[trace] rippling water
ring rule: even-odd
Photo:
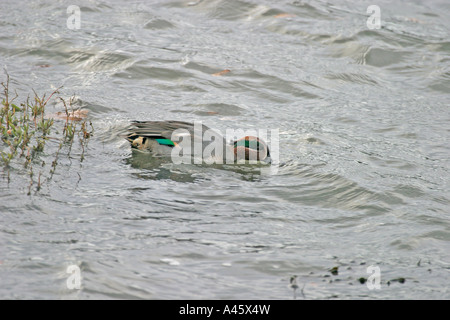
[[[54,176],[43,183],[41,190],[27,194],[26,174],[18,167],[11,172],[9,182],[3,167],[0,176],[0,297],[8,299],[207,299],[293,299],[290,277],[297,275],[296,299],[399,299],[448,299],[450,278],[449,182],[450,4],[446,1],[379,1],[381,29],[368,29],[368,7],[372,1],[156,1],[77,1],[81,11],[79,30],[67,28],[69,1],[1,1],[0,6],[0,64],[11,76],[11,85],[21,94],[50,92],[62,85],[64,96],[76,95],[76,104],[87,109],[95,130],[81,163],[77,147],[70,158],[61,159]],[[261,174],[258,168],[239,166],[224,167],[193,165],[175,165],[132,153],[122,135],[129,120],[195,120],[224,132],[228,128],[279,129],[279,169],[271,174]],[[69,265],[80,267],[81,289],[70,289],[67,285]],[[371,266],[379,268],[380,289],[371,290],[359,280],[376,275],[367,270]]]

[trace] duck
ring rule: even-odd
[[[247,135],[230,143],[219,133],[203,124],[180,121],[132,121],[126,138],[130,143],[132,149],[145,152],[150,152],[157,156],[171,156],[178,154],[183,150],[183,155],[194,156],[204,156],[208,151],[212,156],[213,162],[218,163],[225,163],[255,160],[257,162],[270,163],[271,160],[270,153],[267,143],[258,137]],[[196,149],[201,145],[201,151]],[[206,162],[212,163],[210,159]]]

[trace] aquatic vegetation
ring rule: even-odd
[[[33,99],[28,96],[24,102],[17,102],[19,96],[16,91],[12,92],[10,88],[10,78],[8,74],[6,81],[1,83],[2,91],[0,111],[0,166],[4,172],[9,184],[10,178],[10,169],[22,166],[26,171],[29,178],[28,194],[30,194],[33,184],[37,184],[36,191],[40,190],[42,182],[42,176],[46,166],[45,161],[40,161],[39,155],[54,156],[49,173],[48,180],[50,180],[56,168],[62,149],[67,150],[66,156],[70,156],[73,143],[78,138],[82,151],[80,161],[84,160],[85,148],[93,132],[92,122],[87,123],[87,110],[73,110],[74,96],[67,101],[63,97],[57,97],[61,88],[54,90],[47,98],[46,94],[39,96],[33,89]],[[55,102],[55,100],[60,101],[65,111],[50,115],[46,111],[50,101]],[[36,181],[32,166],[41,167]],[[57,148],[46,148],[49,141],[56,142]]]

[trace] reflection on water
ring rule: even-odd
[[[61,157],[52,178],[42,182],[40,191],[27,196],[29,177],[20,165],[0,169],[0,298],[122,299],[127,298],[168,299],[292,299],[292,278],[298,287],[296,299],[369,298],[448,298],[449,230],[449,153],[448,108],[450,81],[448,63],[450,55],[448,1],[402,3],[380,0],[381,29],[368,30],[366,9],[372,2],[330,1],[178,1],[126,2],[118,1],[81,3],[81,27],[77,31],[66,28],[68,2],[41,1],[24,4],[16,1],[0,2],[0,64],[11,75],[11,84],[21,97],[34,90],[48,93],[63,85],[62,96],[77,96],[74,105],[88,110],[95,130],[80,162],[81,147],[75,144],[68,157]],[[130,120],[164,120],[199,121],[224,133],[227,128],[279,129],[280,144],[279,161],[276,165],[175,165],[168,159],[132,151],[125,137]],[[65,287],[68,265],[78,265],[82,276],[81,289],[74,291]],[[370,290],[365,283],[368,266],[378,266],[381,271],[381,290]],[[39,156],[49,164],[56,158],[51,153]],[[57,103],[48,110],[59,113],[62,107]],[[35,175],[44,168],[35,163]],[[49,150],[58,149],[49,141]]]
[[[127,164],[134,168],[141,169],[137,172],[134,172],[133,175],[141,179],[158,180],[169,179],[178,182],[193,182],[197,179],[190,172],[184,173],[176,168],[171,163],[170,158],[164,157],[157,157],[148,152],[143,152],[132,150],[132,155],[125,160]],[[183,170],[183,165],[179,169]]]
[[[195,164],[173,164],[170,157],[166,156],[156,156],[149,152],[144,152],[133,149],[131,155],[124,160],[133,168],[140,169],[139,171],[132,174],[140,178],[153,180],[168,179],[179,182],[194,182],[198,180],[205,179],[209,171],[220,170],[225,170],[234,173],[239,176],[244,180],[249,181],[259,181],[266,173],[270,172],[270,165],[264,163],[254,164],[203,164],[199,165]]]

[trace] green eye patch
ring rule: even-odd
[[[175,146],[174,142],[169,139],[155,139],[160,145]]]
[[[250,140],[252,141],[244,140],[240,140],[235,142],[234,143],[234,147],[242,146],[248,148],[256,150],[259,150],[260,146],[259,142],[256,140]]]

